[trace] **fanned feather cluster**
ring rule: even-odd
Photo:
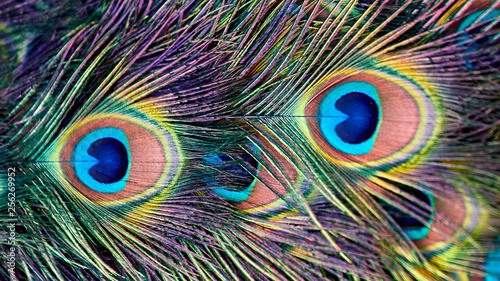
[[[0,5],[0,224],[1,280],[500,280],[500,2],[491,0],[423,1],[287,1],[142,1],[138,0],[80,1],[32,0],[21,3],[9,0]]]

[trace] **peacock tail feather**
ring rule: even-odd
[[[198,1],[93,0],[89,1],[9,0],[0,5],[0,167],[1,258],[1,280],[475,280],[496,281],[500,275],[500,2],[491,0],[370,1],[366,0],[314,1]]]

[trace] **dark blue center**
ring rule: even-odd
[[[390,206],[386,208],[388,212],[394,219],[403,229],[408,228],[416,228],[425,227],[425,225],[417,219],[410,215],[403,212],[402,212],[396,208],[391,206]],[[415,190],[412,195],[421,201],[428,205],[432,204],[431,203],[428,197],[423,193],[419,191]]]
[[[338,124],[335,128],[336,134],[345,142],[351,144],[360,144],[372,137],[377,128],[379,111],[378,106],[374,99],[363,93],[355,92],[351,92],[338,99],[335,104],[335,108],[349,116],[349,118]]]
[[[233,176],[236,184],[235,186],[241,186],[246,188],[253,182],[254,178],[244,167],[234,161],[231,157],[224,155],[218,155],[218,156],[222,162],[220,165],[220,170],[224,171]],[[252,168],[257,169],[258,163],[249,153],[243,152],[240,156],[242,157],[244,162],[248,163]]]
[[[118,140],[114,138],[101,138],[92,143],[88,149],[87,153],[100,161],[90,169],[89,173],[92,178],[101,183],[106,183],[106,184],[118,182],[124,178],[127,172],[128,166],[127,148]]]
[[[415,240],[422,239],[426,237],[430,230],[427,226],[418,219],[408,213],[401,210],[397,207],[389,204],[383,201],[379,201],[380,204],[394,220],[403,230],[408,236],[411,240]],[[427,194],[423,192],[398,183],[391,182],[396,186],[403,191],[411,195],[424,204],[433,207],[434,205],[431,195],[427,195]],[[421,216],[429,218],[427,223],[432,224],[433,218],[434,213],[429,211],[425,209],[421,209]],[[411,205],[412,203],[407,201],[407,199],[402,199]]]

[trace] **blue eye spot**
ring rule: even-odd
[[[500,280],[497,276],[500,276],[500,236],[497,236],[497,238],[495,242],[495,250],[487,254],[486,261],[484,265],[485,266],[487,275],[485,276],[485,280],[488,281],[496,281]]]
[[[378,201],[381,205],[394,220],[403,230],[403,232],[407,235],[409,239],[413,240],[417,240],[424,239],[430,233],[430,228],[424,224],[419,220],[411,215],[402,211],[398,208],[391,205],[383,201]],[[394,184],[420,201],[429,206],[434,207],[434,199],[432,195],[424,192],[406,187],[395,182]],[[428,213],[424,216],[430,218],[427,222],[429,225],[433,223],[434,212],[427,212],[427,210],[423,210],[421,211]]]
[[[476,37],[477,39],[471,42],[467,50],[465,51],[466,53],[473,52],[480,50],[482,46],[486,46],[491,43],[494,39],[495,35],[491,34],[492,35],[483,36],[483,29],[486,24],[480,25],[480,23],[485,23],[489,21],[493,21],[497,19],[500,15],[500,10],[497,9],[490,11],[485,15],[486,10],[480,10],[473,13],[466,17],[460,24],[457,31],[463,31],[468,28],[474,24],[477,24],[477,26],[469,30],[459,38],[460,42],[464,43]],[[474,61],[467,61],[467,68],[473,69],[480,66],[476,66]],[[490,67],[498,67],[498,62],[496,62],[491,58],[486,60],[491,63]],[[499,55],[499,51],[497,51],[490,55],[491,57],[495,57]],[[481,19],[477,21],[480,17]],[[495,26],[498,27],[498,24]]]
[[[126,174],[128,166],[128,162],[127,151],[124,145],[116,139],[112,138],[102,138],[92,143],[88,150],[88,154],[99,160],[99,162],[90,169],[89,174],[96,180],[101,183],[113,183],[122,179]]]
[[[105,127],[93,131],[84,136],[76,145],[73,154],[72,161],[75,167],[75,172],[78,178],[88,187],[95,191],[103,193],[115,193],[124,190],[129,173],[130,161],[130,152],[128,149],[128,143],[126,135],[123,131],[117,128],[109,127]]]
[[[380,103],[376,88],[370,84],[365,82],[350,82],[341,85],[331,90],[320,103],[318,112],[319,122],[319,127],[326,140],[335,148],[340,151],[353,155],[360,155],[369,153],[372,150],[380,123],[381,116]]]
[[[205,157],[204,160],[206,165],[212,166],[219,171],[219,175],[204,177],[208,185],[213,187],[211,190],[217,195],[229,201],[238,203],[239,202],[246,201],[250,196],[255,185],[256,181],[253,175],[248,172],[243,166],[239,164],[232,158],[228,156],[215,154]],[[251,167],[258,169],[259,165],[257,161],[252,156],[245,152],[242,152],[241,158]],[[240,190],[229,190],[219,186],[226,184]]]

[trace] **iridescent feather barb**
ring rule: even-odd
[[[0,264],[2,279],[40,280],[498,280],[500,264],[499,250],[500,202],[500,61],[499,57],[500,3],[485,1],[192,1],[90,1],[81,6],[73,1],[28,1],[21,6],[10,0],[0,6],[1,89],[0,152],[2,172],[0,179],[0,210],[3,217],[9,215],[8,202],[15,202],[15,240],[2,238],[1,250],[8,254],[14,246],[16,257],[12,263],[6,255]],[[12,228],[2,222],[1,235],[11,235]],[[15,200],[9,200],[14,192],[9,182],[15,181]]]

